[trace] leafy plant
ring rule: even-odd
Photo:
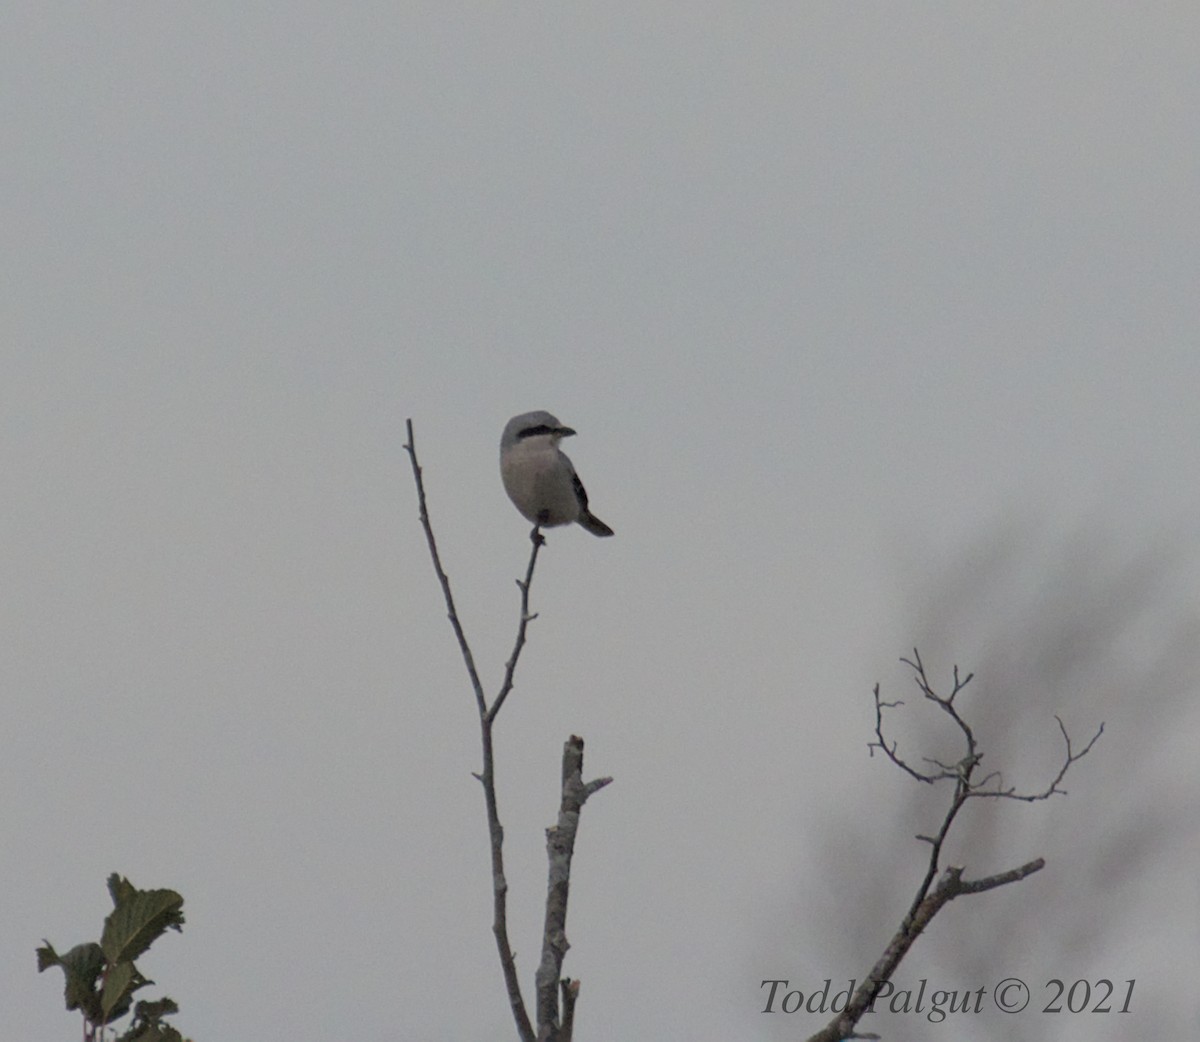
[[[65,1001],[67,1010],[80,1010],[84,1020],[84,1042],[101,1042],[109,1025],[133,1010],[133,1021],[116,1042],[185,1042],[179,1032],[162,1019],[178,1011],[177,1003],[165,996],[157,1001],[133,1001],[134,992],[154,982],[141,974],[134,962],[168,929],[181,931],[184,920],[181,895],[170,889],[138,890],[125,878],[115,873],[106,882],[115,907],[105,919],[100,941],[79,944],[60,956],[47,940],[37,950],[38,972],[52,966],[62,967],[65,977]]]

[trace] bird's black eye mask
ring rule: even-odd
[[[529,437],[540,435],[546,435],[555,433],[558,429],[544,424],[523,428],[518,434],[518,439],[523,439]]]

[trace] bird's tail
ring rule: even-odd
[[[607,525],[589,512],[584,510],[578,519],[579,524],[594,535],[601,537],[605,537],[614,535],[614,531]]]

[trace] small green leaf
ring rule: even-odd
[[[105,969],[105,956],[100,946],[92,942],[75,946],[62,956],[58,956],[49,942],[45,942],[45,947],[37,949],[39,972],[52,965],[62,966],[66,980],[64,993],[67,1010],[79,1010],[94,1023],[99,1021],[100,1009],[97,982]]]
[[[61,964],[61,960],[53,948],[49,941],[44,939],[44,947],[40,947],[36,950],[38,963],[38,973],[42,972],[48,967]]]
[[[145,978],[136,968],[132,962],[125,961],[112,965],[104,981],[100,997],[100,1004],[103,1023],[109,1023],[125,1015],[131,1007],[133,992],[153,982]]]
[[[164,995],[161,999],[153,1001],[143,1000],[137,1003],[135,1009],[135,1015],[138,1019],[156,1021],[164,1017],[178,1012],[179,1006],[170,998]]]
[[[114,902],[114,911],[106,918],[101,939],[101,946],[105,955],[112,964],[135,961],[167,929],[181,930],[184,919],[182,911],[183,897],[174,891],[166,889],[142,891],[137,889],[127,880],[114,873],[108,880],[109,890]]]
[[[167,996],[157,1001],[140,1001],[135,1005],[134,1020],[127,1032],[117,1042],[183,1042],[182,1036],[175,1028],[165,1023],[162,1018],[178,1011],[177,1004]]]

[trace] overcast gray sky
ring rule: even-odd
[[[761,1015],[760,979],[860,976],[878,954],[922,871],[911,828],[888,832],[910,797],[898,772],[866,757],[873,683],[909,684],[896,658],[921,639],[935,669],[1021,663],[1050,628],[1132,598],[1057,676],[1135,678],[1094,700],[1090,683],[1021,702],[1018,748],[1032,783],[1055,765],[1055,711],[1082,737],[1103,718],[1110,730],[1058,800],[1005,819],[994,846],[959,854],[983,875],[1046,853],[1051,864],[1003,906],[1013,975],[1138,979],[1131,1016],[886,1022],[890,1038],[1112,1039],[1195,1030],[1198,941],[1194,586],[1200,432],[1200,8],[1186,3],[301,4],[22,4],[0,13],[0,265],[0,581],[4,585],[0,815],[0,1003],[11,1038],[74,1038],[58,980],[35,975],[34,949],[45,936],[62,949],[99,934],[109,871],[184,894],[187,927],[157,943],[142,968],[183,1006],[177,1025],[199,1041],[354,1037],[464,1040],[514,1037],[491,941],[489,877],[473,705],[418,526],[402,423],[413,417],[435,525],[477,660],[495,689],[511,643],[528,528],[502,494],[495,458],[508,416],[546,407],[580,432],[568,447],[614,540],[556,530],[538,566],[530,642],[497,735],[514,947],[530,995],[561,741],[584,735],[588,772],[617,778],[586,807],[576,859],[565,972],[582,980],[579,1038],[719,1040],[805,1036],[820,1022]],[[1152,805],[1165,830],[1140,838],[1157,855],[1099,871],[1118,795],[1127,821]],[[937,946],[968,948],[974,909],[953,905],[937,925]],[[1115,579],[1151,551],[1168,561],[1135,596]],[[1084,922],[1111,927],[1068,959],[1055,944]],[[932,972],[919,944],[901,976]],[[895,895],[871,912],[856,892]],[[853,841],[854,867],[830,852]]]

